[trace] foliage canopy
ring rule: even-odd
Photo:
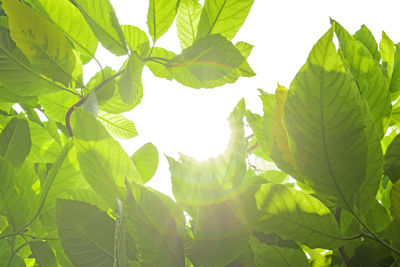
[[[178,160],[167,156],[175,200],[145,185],[153,176],[158,167],[159,153],[153,143],[147,143],[129,157],[116,139],[131,139],[138,134],[133,122],[121,114],[138,106],[143,95],[142,72],[146,66],[157,77],[176,81],[190,88],[214,88],[255,74],[247,62],[253,46],[243,41],[233,44],[232,40],[248,15],[254,0],[206,0],[202,6],[197,0],[150,0],[147,19],[148,33],[132,25],[121,25],[109,0],[1,0],[0,16],[0,266],[114,266],[197,266],[396,266],[400,260],[400,139],[397,135],[400,121],[400,44],[396,44],[384,33],[379,44],[365,25],[353,35],[332,19],[329,29],[316,43],[288,89],[279,85],[273,95],[260,90],[264,113],[260,115],[247,110],[243,99],[238,103],[228,118],[232,132],[228,148],[221,156],[200,162],[183,154]],[[175,19],[182,52],[178,55],[154,44],[169,30]],[[118,71],[101,64],[94,56],[99,42],[112,53],[127,59]],[[97,61],[100,70],[85,85],[82,78],[83,66],[92,60]],[[252,161],[267,161],[272,168],[262,168]],[[253,133],[245,137],[247,123]],[[24,110],[17,113],[16,103]],[[335,46],[332,38],[337,38],[339,45]],[[39,112],[48,119],[40,119]]]

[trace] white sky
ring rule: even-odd
[[[130,155],[146,142],[152,142],[160,151],[160,164],[156,174],[148,185],[170,195],[170,176],[164,154],[176,157],[178,151],[201,160],[223,153],[229,139],[230,131],[226,119],[238,101],[245,96],[246,106],[253,111],[260,113],[261,109],[257,88],[261,88],[266,91],[273,92],[277,83],[288,87],[297,72],[304,63],[313,45],[330,27],[329,17],[335,19],[351,33],[357,31],[363,23],[371,30],[379,43],[382,30],[396,43],[400,41],[400,1],[344,0],[327,1],[323,0],[305,0],[301,1],[291,0],[256,0],[246,21],[232,42],[245,41],[254,45],[254,49],[248,60],[249,64],[257,74],[254,78],[240,78],[236,83],[212,89],[202,89],[198,90],[182,86],[174,81],[170,81],[153,76],[150,70],[145,68],[143,74],[144,95],[141,103],[134,110],[124,114],[135,123],[139,136],[121,143],[126,151]],[[147,32],[147,22],[148,0],[110,0],[121,24],[130,24],[138,27]],[[157,41],[157,45],[180,54],[180,47],[174,23],[168,32]],[[104,66],[108,65],[117,71],[126,58],[113,56],[99,46],[96,56]],[[86,82],[99,68],[92,62],[86,66],[85,73]]]

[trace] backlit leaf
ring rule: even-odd
[[[73,3],[78,7],[81,12],[97,38],[101,43],[104,47],[117,56],[127,54],[128,51],[124,37],[114,10],[109,0],[72,0],[72,4]]]
[[[291,148],[298,169],[304,178],[305,183],[318,193],[347,209],[352,209],[355,197],[364,181],[379,180],[380,165],[376,170],[372,165],[374,171],[368,168],[367,159],[379,156],[380,145],[372,126],[371,118],[365,107],[365,103],[361,97],[355,83],[346,71],[332,41],[333,29],[330,29],[314,46],[308,58],[307,62],[298,73],[292,83],[286,100],[284,121],[288,133],[292,141]]]
[[[362,25],[360,29],[354,34],[354,38],[362,43],[369,51],[374,59],[378,62],[380,61],[381,57],[381,56],[378,49],[378,45],[373,35],[369,29],[364,25]]]
[[[38,124],[33,122],[29,122],[30,133],[31,137],[31,142],[32,144],[30,152],[27,159],[32,162],[49,163],[53,163],[56,159],[61,150],[60,146],[47,130]]]
[[[116,80],[112,80],[102,86],[99,90],[96,90],[96,98],[99,104],[101,105],[108,100],[112,98],[117,87]],[[116,73],[111,67],[107,66],[103,69],[103,70],[98,72],[93,76],[91,78],[87,84],[86,86],[88,90],[93,90],[103,82],[104,82],[104,80],[108,79]]]
[[[392,98],[392,100],[397,99],[400,93],[400,43],[398,44],[396,44],[395,48],[396,48],[394,56],[394,60],[393,67],[392,76],[390,82],[390,91]]]
[[[65,124],[66,115],[69,108],[70,108],[81,99],[79,97],[66,91],[59,91],[59,92],[48,94],[42,95],[38,97],[39,102],[45,111],[47,116],[52,119],[63,124]]]
[[[157,169],[159,160],[159,156],[157,148],[151,143],[147,143],[144,145],[135,152],[131,157],[132,160],[136,168],[140,174],[142,178],[144,183],[148,182],[153,176],[155,173]]]
[[[149,0],[149,5],[147,19],[147,23],[150,35],[154,43],[159,38],[168,30],[175,18],[179,4],[180,0]]]
[[[146,64],[147,66],[152,72],[155,76],[161,78],[165,78],[169,80],[173,80],[173,76],[172,74],[167,68],[164,61],[159,61],[160,63],[152,61],[147,61]],[[163,58],[167,61],[172,59],[176,57],[177,55],[173,52],[172,52],[160,47],[153,47],[152,57]]]
[[[356,82],[361,95],[365,98],[369,106],[370,111],[380,137],[382,138],[387,128],[387,121],[390,116],[391,108],[388,79],[381,73],[379,63],[374,59],[366,47],[352,37],[341,25],[336,22],[334,22],[335,31],[340,43],[341,50],[352,74]]]
[[[24,119],[13,118],[7,125],[0,135],[0,154],[7,160],[15,167],[21,166],[28,155],[31,149],[32,142],[31,141],[31,136],[28,122]]]
[[[41,266],[55,267],[57,266],[57,262],[54,253],[52,249],[46,242],[42,241],[34,241],[29,244],[30,247],[32,251],[33,255]]]
[[[309,266],[306,256],[302,250],[293,248],[282,247],[274,245],[268,245],[263,243],[256,238],[253,237],[250,242],[255,255],[255,261],[256,265],[260,267],[267,266],[302,266],[304,267]]]
[[[68,86],[75,83],[79,85],[82,84],[82,66],[75,51],[70,43],[58,28],[39,13],[23,3],[15,0],[3,0],[3,7],[9,18],[9,25],[12,39],[21,50],[22,50],[33,66],[47,76]]]
[[[122,25],[121,27],[130,51],[132,52],[135,51],[142,57],[147,57],[148,54],[150,50],[149,40],[145,32],[140,29],[137,27],[130,25]]]
[[[203,7],[200,20],[196,39],[199,39],[207,35],[212,34],[220,34],[224,36],[229,40],[233,39],[233,38],[244,22],[248,15],[253,4],[254,0],[206,0]]]
[[[84,177],[96,193],[111,207],[115,207],[115,200],[117,197],[123,200],[125,196],[122,192],[125,178],[130,181],[134,181],[138,183],[143,183],[140,175],[135,168],[131,160],[119,143],[110,136],[101,124],[92,114],[78,108],[73,114],[72,119],[72,123],[75,139],[75,143],[80,169]]]
[[[177,230],[176,224],[174,219],[161,200],[152,192],[144,187],[133,184],[133,188],[128,187],[128,204],[127,208],[128,224],[128,228],[131,233],[136,245],[138,261],[144,265],[174,267],[184,266],[184,249],[182,241]]]
[[[391,206],[391,214],[396,221],[400,222],[400,184],[399,179],[394,185],[391,190],[390,194]]]
[[[177,25],[177,32],[180,42],[181,48],[183,49],[188,47],[192,45],[196,38],[198,25],[200,20],[200,16],[202,11],[202,7],[198,0],[181,0],[177,14],[176,27]]]
[[[122,100],[127,103],[131,103],[136,105],[140,103],[143,95],[142,73],[144,64],[139,57],[134,51],[130,56],[126,63],[126,68],[124,72],[118,81],[118,86],[120,95]]]
[[[55,92],[60,89],[59,86],[43,76],[36,70],[33,67],[26,57],[11,39],[9,30],[4,28],[0,28],[0,81],[10,88],[15,95],[28,96],[40,95],[44,93]],[[2,87],[2,98],[4,98],[5,91]]]
[[[83,62],[86,63],[92,59],[96,51],[98,41],[81,13],[69,0],[59,0],[55,1],[51,0],[28,0],[29,4],[38,11],[59,27],[66,37],[72,41],[76,50],[82,54]]]
[[[302,192],[290,188],[283,185],[267,183],[250,190],[234,202],[235,215],[245,224],[248,224],[257,230],[267,234],[276,233],[280,235],[283,239],[289,239],[297,241],[313,248],[337,248],[343,244],[343,239],[338,226],[333,216],[328,208],[315,198]]]
[[[80,267],[87,266],[87,267],[104,266],[112,266],[114,261],[114,240],[115,222],[104,212],[99,209],[95,206],[83,202],[63,199],[57,199],[57,228],[60,239],[65,252],[73,264]]]
[[[400,179],[400,135],[397,135],[390,144],[386,151],[384,158],[384,171],[387,176],[391,179],[393,183]]]
[[[212,205],[199,208],[199,210],[196,222],[196,227],[194,231],[194,239],[188,252],[188,256],[195,265],[225,265],[237,258],[247,245],[250,235],[247,228],[237,219],[226,203],[221,203]]]
[[[218,34],[216,35],[209,35],[194,42],[192,46],[187,48],[179,55],[173,59],[168,64],[168,68],[172,73],[175,80],[184,85],[196,88],[211,88],[225,84],[234,82],[240,77],[234,70],[242,64],[246,60],[237,48],[232,43],[222,36]]]
[[[112,136],[115,138],[124,139],[128,139],[137,136],[137,132],[135,126],[132,121],[121,115],[117,114],[111,114],[101,111],[100,112],[98,116],[98,120],[102,123],[105,128],[110,134]]]
[[[382,64],[383,66],[386,71],[386,73],[390,80],[392,73],[393,64],[395,51],[394,48],[395,45],[393,41],[388,37],[384,31],[382,31],[382,38],[379,44],[379,47],[382,59]]]

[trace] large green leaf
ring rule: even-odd
[[[121,98],[124,102],[131,104],[131,103],[136,105],[140,103],[143,95],[143,90],[142,77],[141,79],[144,64],[139,57],[134,51],[130,56],[126,63],[126,68],[124,72],[118,81],[118,87]]]
[[[304,178],[305,183],[317,192],[345,208],[351,210],[363,182],[371,180],[379,182],[379,170],[381,159],[380,144],[373,129],[370,115],[366,111],[366,105],[359,93],[356,84],[346,70],[340,58],[332,41],[333,33],[332,27],[314,46],[308,58],[307,62],[298,73],[292,83],[285,104],[284,113],[284,120],[287,131],[292,141],[291,147],[298,170]],[[367,160],[380,156],[378,162]],[[372,165],[368,166],[367,162]]]
[[[394,59],[392,75],[390,82],[390,92],[393,100],[398,98],[397,97],[399,96],[400,92],[400,43],[399,43],[395,45],[396,50],[394,55]]]
[[[123,188],[125,179],[139,183],[143,183],[140,175],[135,168],[131,160],[119,143],[110,136],[101,124],[92,114],[81,109],[77,109],[73,114],[72,119],[73,131],[74,131],[77,156],[81,172],[87,181],[96,193],[106,201],[110,207],[114,207],[116,198],[124,199],[125,195],[121,193]]]
[[[381,57],[381,56],[378,49],[378,45],[375,38],[369,29],[364,25],[362,25],[360,29],[354,34],[354,38],[362,43],[369,51],[374,59],[378,62],[380,61]]]
[[[239,50],[229,41],[224,37],[219,34],[215,34],[211,35],[208,35],[194,42],[192,46],[183,50],[182,53],[168,62],[168,68],[172,73],[175,80],[184,85],[196,88],[211,88],[225,84],[235,82],[239,77],[238,73],[234,71],[238,67],[246,60]]]
[[[158,166],[159,160],[159,156],[157,148],[151,143],[149,142],[144,145],[135,152],[131,157],[132,160],[136,168],[140,174],[143,180],[143,184],[147,182],[152,178],[156,171]]]
[[[3,7],[9,18],[9,25],[12,38],[18,47],[22,50],[33,66],[47,76],[62,83],[66,86],[73,84],[82,85],[82,66],[72,45],[58,28],[39,13],[24,3],[14,0],[3,0]]]
[[[341,25],[334,21],[333,23],[340,45],[341,51],[358,86],[361,95],[365,98],[367,102],[380,137],[383,137],[388,125],[387,122],[391,112],[391,101],[389,91],[389,86],[388,79],[383,74],[378,63],[372,56],[368,49],[361,43],[353,38]]]
[[[386,75],[390,78],[392,74],[395,50],[394,46],[395,46],[394,42],[388,37],[384,31],[382,31],[382,38],[379,44],[379,47],[381,55],[382,61],[382,65]]]
[[[200,207],[197,216],[195,223],[194,238],[189,250],[187,251],[188,256],[195,265],[225,265],[237,258],[246,247],[250,236],[249,230],[237,219],[226,203],[221,203],[204,207]]]
[[[73,3],[78,7],[81,12],[97,38],[106,49],[118,56],[123,55],[128,53],[128,51],[124,37],[114,10],[109,0],[72,0]]]
[[[60,146],[47,130],[38,124],[33,122],[29,122],[29,124],[31,139],[32,144],[30,152],[27,159],[32,162],[49,163],[53,163],[56,159],[61,150]]]
[[[255,255],[255,261],[256,265],[260,267],[267,266],[285,266],[290,267],[294,266],[299,267],[304,267],[309,266],[307,258],[303,251],[298,248],[297,249],[293,248],[282,247],[274,245],[268,245],[263,243],[256,238],[253,237],[250,241],[250,243]]]
[[[197,35],[197,39],[205,36],[211,34],[220,34],[224,36],[229,40],[233,39],[236,34],[244,22],[249,13],[252,6],[254,0],[206,0],[203,7],[199,24]]]
[[[202,7],[198,0],[181,0],[177,14],[176,27],[177,25],[177,34],[179,38],[181,47],[183,49],[188,47],[192,45],[196,38],[198,25],[200,20],[200,16],[202,11]]]
[[[38,264],[42,266],[55,267],[57,267],[57,262],[54,253],[52,249],[46,242],[42,241],[34,241],[29,244],[34,257],[36,258]]]
[[[147,37],[146,33],[139,28],[131,25],[122,25],[121,27],[125,37],[128,47],[131,52],[135,51],[142,57],[147,57],[148,54],[150,50],[149,41],[148,37]]]
[[[69,108],[70,108],[81,99],[73,94],[66,91],[59,91],[59,92],[48,94],[42,95],[38,97],[39,104],[42,106],[47,116],[51,119],[61,123],[65,124],[66,115]]]
[[[174,267],[185,266],[185,260],[183,243],[179,235],[175,221],[170,212],[159,198],[154,193],[142,186],[133,184],[133,189],[128,184],[128,207],[127,205],[128,228],[136,245],[138,261],[146,266],[157,266]]]
[[[11,39],[9,30],[0,27],[0,81],[10,88],[13,94],[24,96],[33,96],[40,95],[44,93],[59,91],[59,86],[43,76],[32,67],[28,60]],[[6,93],[2,87],[2,99]]]
[[[13,232],[19,231],[31,218],[35,210],[34,210],[36,202],[33,192],[31,189],[32,183],[26,180],[32,179],[32,177],[27,177],[24,175],[18,175],[15,170],[4,158],[0,156],[0,211],[1,214],[7,217],[8,222]]]
[[[391,190],[390,194],[391,206],[391,214],[399,223],[400,221],[400,180],[398,180],[394,185]]]
[[[384,158],[384,171],[387,176],[391,179],[393,183],[400,179],[400,135],[397,135],[390,144],[386,151]]]
[[[149,5],[147,19],[147,23],[150,35],[152,38],[153,42],[157,41],[164,33],[166,33],[169,28],[174,20],[176,15],[180,0],[149,0]]]
[[[282,238],[294,240],[313,248],[327,248],[325,249],[337,248],[343,244],[343,237],[335,220],[329,209],[321,202],[312,196],[283,185],[269,183],[258,186],[249,187],[249,190],[234,200],[232,206],[236,215],[243,223],[267,234],[275,233],[279,234]]]
[[[28,0],[28,3],[34,8],[59,27],[66,37],[68,37],[74,44],[75,49],[82,54],[84,63],[86,63],[94,57],[98,42],[95,36],[79,10],[68,0],[59,0],[55,1],[51,0]]]
[[[112,266],[114,261],[114,240],[115,222],[104,212],[97,207],[84,202],[62,199],[57,199],[57,228],[60,239],[65,252],[73,264],[80,267],[87,266],[87,267],[104,266]]]
[[[31,139],[31,135],[28,122],[25,119],[13,118],[7,125],[0,135],[0,154],[14,166],[17,167],[21,166],[31,150],[31,146],[32,144]]]
[[[109,134],[115,138],[124,139],[129,139],[134,137],[138,135],[135,126],[133,122],[122,115],[118,114],[111,114],[101,111],[100,110],[98,117],[98,119],[102,124],[108,132]]]

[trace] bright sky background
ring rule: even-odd
[[[371,30],[379,43],[382,30],[396,43],[400,41],[400,2],[393,0],[370,1],[337,0],[333,1],[319,0],[256,0],[246,21],[232,42],[243,41],[253,44],[254,48],[248,60],[249,64],[257,74],[254,78],[240,78],[236,83],[212,89],[194,89],[183,86],[175,82],[155,77],[148,68],[144,68],[143,77],[144,95],[142,101],[134,110],[124,114],[134,122],[139,133],[138,137],[120,142],[130,156],[143,144],[151,141],[160,151],[160,163],[156,175],[147,185],[170,195],[171,189],[168,166],[163,153],[177,158],[179,152],[189,155],[201,160],[216,156],[225,150],[230,134],[227,118],[235,105],[241,98],[245,98],[247,108],[257,113],[261,113],[261,102],[259,101],[257,87],[270,92],[275,90],[277,83],[287,87],[305,61],[313,45],[330,27],[329,17],[335,19],[352,34],[364,24]],[[130,24],[138,27],[147,32],[147,22],[148,0],[110,0],[121,24]],[[168,32],[157,41],[157,45],[179,54],[180,48],[175,23]],[[108,65],[118,70],[126,57],[116,57],[99,47],[96,56],[104,66]],[[99,68],[92,62],[86,66],[85,73],[86,82]]]

